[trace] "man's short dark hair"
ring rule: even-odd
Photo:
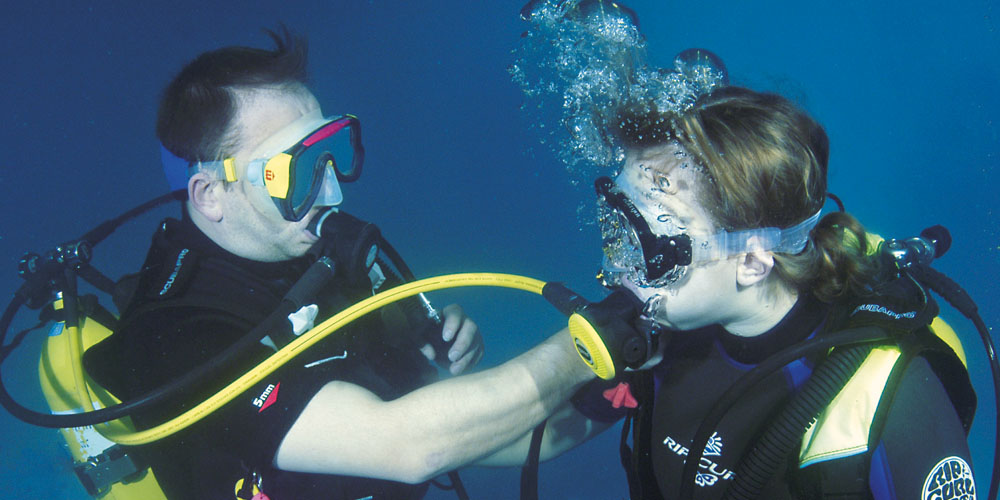
[[[185,66],[165,89],[159,105],[156,133],[162,145],[177,156],[191,162],[216,160],[234,145],[230,126],[238,109],[236,91],[260,88],[298,87],[305,84],[307,73],[307,45],[304,38],[292,35],[283,25],[279,32],[265,30],[275,43],[274,50],[237,46],[223,48],[204,53]]]

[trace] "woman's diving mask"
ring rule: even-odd
[[[797,225],[783,229],[771,227],[730,232],[723,230],[707,236],[694,238],[685,232],[669,235],[655,234],[639,210],[619,187],[608,177],[599,177],[595,183],[599,208],[598,223],[602,234],[604,255],[602,271],[599,277],[607,288],[621,286],[623,277],[641,288],[664,287],[674,283],[683,277],[688,266],[696,263],[721,260],[733,255],[755,251],[765,251],[794,254],[800,253],[806,246],[810,232],[816,225],[821,215],[820,211]]]

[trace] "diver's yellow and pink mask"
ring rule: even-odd
[[[360,176],[364,159],[359,119],[352,115],[325,117],[317,110],[293,122],[267,139],[256,150],[246,169],[246,180],[253,185],[265,187],[283,218],[289,221],[299,221],[315,206],[334,206],[342,203],[343,197],[339,182],[352,182]],[[234,157],[222,160],[190,163],[187,169],[187,178],[198,172],[210,171],[229,182],[238,181]],[[169,181],[172,173],[176,178],[176,168],[164,160],[165,170],[170,167],[174,172],[167,171]],[[186,177],[182,184],[172,180],[175,188],[186,186]],[[164,157],[170,152],[164,149]]]

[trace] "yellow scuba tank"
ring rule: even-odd
[[[81,427],[59,429],[74,463],[74,471],[89,494],[97,498],[112,500],[167,500],[149,467],[138,465],[125,449],[104,437],[92,426]],[[49,336],[43,345],[39,365],[39,380],[47,403],[53,414],[69,414],[90,411],[118,403],[117,399],[84,375],[86,387],[94,408],[86,408],[73,366],[79,363],[79,353],[73,345],[79,340],[78,348],[84,350],[112,334],[109,329],[92,318],[81,317],[79,328],[67,328],[63,322],[57,322],[52,325]],[[61,308],[61,301],[56,301],[55,308]]]

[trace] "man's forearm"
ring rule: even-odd
[[[551,413],[584,383],[595,376],[580,359],[570,336],[564,330],[524,354],[499,366],[479,373],[447,379],[421,388],[395,400],[385,401],[366,389],[343,381],[330,382],[317,393],[289,431],[279,448],[274,461],[280,468],[302,472],[356,475],[416,483],[470,463],[499,450],[527,433]]]
[[[426,412],[433,412],[438,415],[421,423],[425,464],[432,471],[443,472],[464,465],[495,452],[524,435],[550,414],[583,384],[594,377],[593,373],[579,358],[570,336],[564,331],[551,337],[535,348],[502,365],[479,373],[446,380],[415,391],[394,402],[399,411],[431,417]]]
[[[590,419],[576,410],[568,400],[554,413],[548,417],[540,448],[539,459],[543,461],[556,457],[607,429],[613,423],[595,421]],[[503,467],[520,466],[524,464],[527,458],[533,433],[529,431],[520,438],[495,453],[476,461],[475,465],[482,466]]]

